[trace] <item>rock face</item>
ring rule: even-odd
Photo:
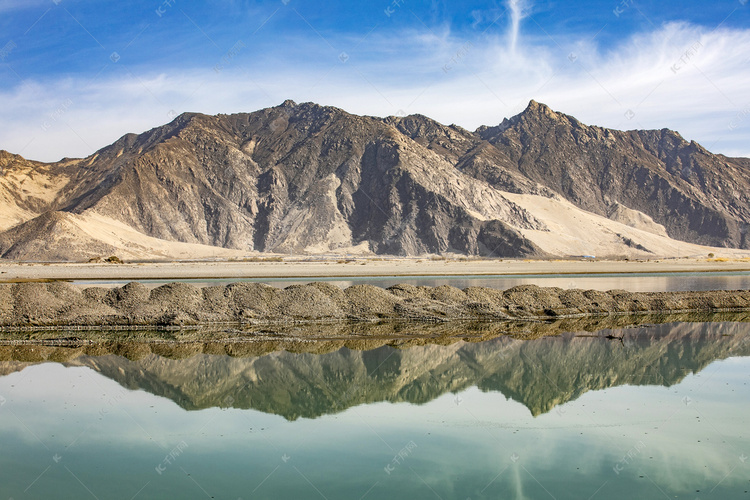
[[[28,283],[0,285],[0,327],[87,326],[183,326],[225,323],[266,324],[282,322],[300,323],[391,320],[417,322],[540,320],[613,315],[696,312],[750,311],[750,291],[665,292],[635,293],[622,290],[602,291],[552,288],[524,285],[503,291],[481,287],[470,287],[463,290],[449,286],[429,287],[401,284],[385,289],[369,285],[357,285],[342,289],[324,282],[289,286],[283,290],[259,283],[239,283],[201,288],[185,283],[171,283],[152,289],[134,281],[124,286],[110,289],[94,287],[82,289],[67,283]]]
[[[247,114],[209,116],[187,112],[168,124],[139,135],[129,134],[87,158],[43,165],[0,151],[0,209],[0,257],[19,259],[74,260],[112,250],[112,243],[105,243],[82,224],[65,224],[64,214],[99,217],[121,223],[147,237],[254,252],[321,252],[358,246],[376,253],[402,255],[449,252],[500,257],[549,255],[527,235],[529,231],[550,232],[544,220],[512,200],[508,193],[569,200],[578,208],[654,234],[702,244],[735,248],[750,248],[750,161],[714,155],[668,130],[622,132],[588,126],[533,101],[523,113],[494,127],[482,127],[473,133],[456,126],[445,126],[423,116],[379,118],[354,116],[336,108],[287,101],[281,105]],[[629,247],[646,255],[650,250],[636,241]],[[43,242],[54,237],[48,252]]]

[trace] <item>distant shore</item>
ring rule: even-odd
[[[217,261],[108,264],[104,263],[0,263],[0,282],[95,280],[131,280],[238,279],[255,278],[262,279],[297,278],[306,279],[346,277],[429,276],[558,275],[637,273],[720,272],[750,271],[750,259],[679,258],[630,261],[585,259],[575,260],[470,260],[452,259],[340,257],[324,259],[290,258],[279,262],[272,259],[257,261]]]

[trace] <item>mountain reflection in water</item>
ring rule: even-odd
[[[750,323],[678,323],[522,340],[504,336],[477,343],[447,339],[422,340],[426,345],[379,346],[370,350],[341,347],[336,342],[250,345],[198,343],[90,345],[86,347],[3,346],[0,356],[0,498],[123,499],[219,498],[240,499],[479,499],[512,498],[522,499],[745,498],[750,487],[748,417],[750,402]],[[292,346],[306,352],[273,350]]]
[[[139,389],[170,399],[186,410],[227,407],[258,410],[292,420],[336,413],[353,406],[384,401],[424,404],[448,392],[458,392],[474,386],[485,392],[494,391],[523,404],[535,416],[551,411],[556,406],[577,398],[584,392],[622,385],[674,385],[690,373],[698,372],[713,361],[733,355],[750,355],[750,341],[745,341],[746,323],[680,323],[602,332],[593,337],[570,334],[527,341],[503,337],[476,343],[459,341],[448,345],[415,346],[403,349],[386,346],[360,351],[346,348],[322,354],[275,352],[260,356],[239,357],[172,351],[167,354],[178,359],[152,354],[137,356],[79,356],[68,362],[66,366],[87,366],[129,389]]]

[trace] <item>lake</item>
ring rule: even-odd
[[[750,323],[721,322],[717,323],[679,323],[523,340],[502,337],[482,342],[460,342],[356,350],[333,344],[301,346],[296,352],[279,351],[265,345],[266,354],[233,356],[213,351],[207,344],[121,345],[72,349],[45,347],[0,346],[0,498],[115,499],[218,498],[233,499],[418,499],[549,498],[562,499],[701,498],[748,498],[750,487]]]

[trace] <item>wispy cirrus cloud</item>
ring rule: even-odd
[[[129,132],[139,132],[169,121],[174,114],[186,111],[217,113],[245,112],[277,104],[288,98],[338,106],[354,113],[382,116],[400,113],[422,113],[446,123],[456,123],[472,130],[481,124],[494,124],[522,110],[531,98],[592,124],[616,128],[672,128],[716,152],[750,156],[746,138],[750,130],[750,99],[745,91],[750,85],[750,29],[710,28],[686,22],[668,23],[637,32],[603,48],[592,34],[549,35],[534,25],[530,4],[517,0],[489,16],[471,14],[478,20],[474,30],[455,32],[447,25],[400,29],[398,36],[377,26],[364,35],[299,32],[285,38],[285,44],[259,44],[246,35],[241,49],[225,60],[230,44],[212,61],[189,65],[181,57],[161,58],[156,62],[109,62],[95,77],[72,74],[64,77],[30,78],[0,93],[0,118],[6,126],[0,132],[0,147],[42,161],[86,155]],[[394,16],[410,14],[394,10]]]
[[[515,54],[519,36],[521,23],[524,18],[527,17],[530,6],[526,0],[507,0],[508,7],[510,14],[509,46],[511,54]]]

